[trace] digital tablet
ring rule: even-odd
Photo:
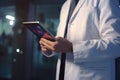
[[[32,32],[40,39],[43,38],[53,41],[55,41],[55,39],[53,35],[43,27],[43,25],[38,22],[40,21],[31,21],[29,22],[23,22],[23,26],[24,25]]]

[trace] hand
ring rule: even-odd
[[[53,51],[58,52],[64,53],[67,52],[72,52],[72,43],[64,38],[59,37],[55,40],[57,41],[52,41],[42,38],[41,39],[39,42],[41,46],[42,51],[45,53]]]

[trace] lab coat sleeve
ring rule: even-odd
[[[58,53],[54,52],[53,51],[50,55],[49,53],[47,54],[43,52],[41,52],[44,56],[48,57],[52,57],[56,55]]]
[[[103,60],[114,59],[120,56],[120,9],[118,5],[117,0],[100,0],[99,8],[100,12],[99,21],[99,31],[100,39],[96,39],[88,40],[73,42],[73,50],[74,60],[75,62],[86,61],[86,60],[89,61]]]
[[[64,31],[64,29],[65,27],[63,29],[63,26],[62,27],[60,27],[61,25],[61,23],[59,23],[56,36],[55,35],[56,39],[58,37],[63,37],[64,33],[64,32],[61,32],[61,30]],[[53,51],[51,51],[53,52],[49,54],[45,54],[43,51],[42,54],[47,57],[51,57],[57,55],[58,55],[58,53]],[[67,25],[65,23],[63,24],[63,22],[65,21],[62,20],[65,20],[66,19],[60,20],[60,22],[62,22],[62,24],[62,25],[66,26],[64,25]],[[64,6],[68,6],[66,4],[67,0],[63,5]],[[63,7],[60,9],[63,10]],[[62,12],[63,11],[61,11],[60,16]]]

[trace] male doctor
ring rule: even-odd
[[[54,54],[57,51],[60,57],[63,52],[66,54],[65,71],[65,75],[64,80],[115,80],[115,59],[120,56],[120,9],[117,0],[79,0],[79,1],[75,7],[70,8],[70,6],[73,6],[75,0],[66,0],[66,1],[63,5],[61,10],[60,21],[57,34],[56,41],[51,41],[42,37],[39,42],[44,55],[50,56]],[[60,58],[59,56],[58,60],[56,76],[56,80],[58,80],[60,67]],[[65,31],[65,27],[67,23],[67,19],[69,15],[70,16],[68,23],[67,34],[65,38],[63,38],[64,33]],[[47,54],[52,51],[53,53],[53,54],[49,55]],[[71,9],[70,11],[69,13],[69,9]]]

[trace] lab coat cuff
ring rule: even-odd
[[[49,54],[42,52],[42,53],[44,56],[49,57],[55,56],[57,53],[53,51],[52,52],[51,54],[47,53]]]

